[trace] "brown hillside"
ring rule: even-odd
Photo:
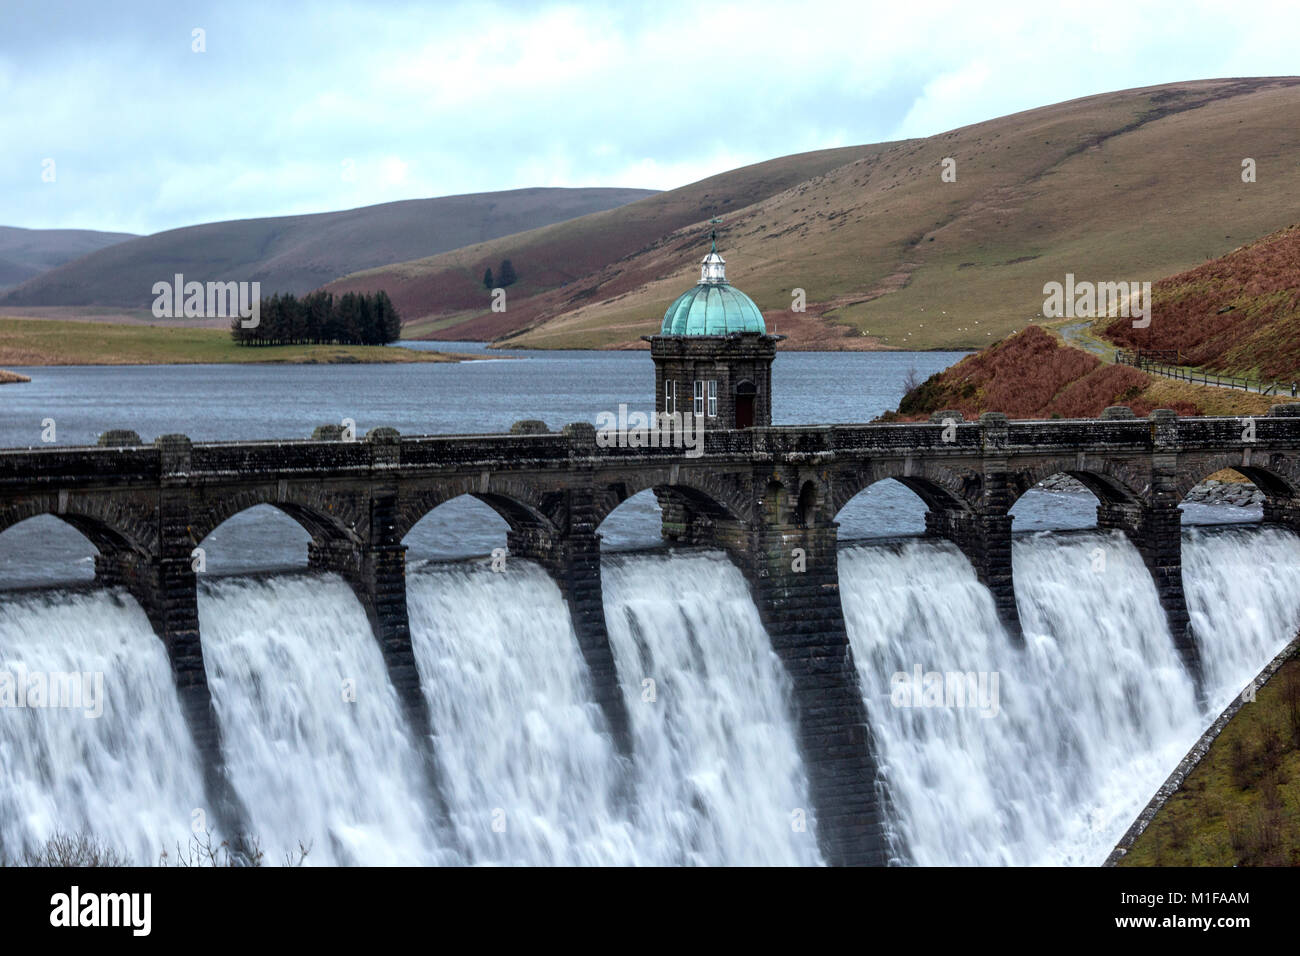
[[[0,297],[0,303],[9,307],[102,306],[148,308],[153,301],[152,285],[179,272],[196,281],[259,281],[266,297],[275,292],[303,293],[342,275],[379,264],[431,254],[621,206],[655,193],[641,189],[562,189],[536,188],[393,202],[328,213],[217,222],[177,229],[125,241],[66,263],[25,282]]]
[[[1036,325],[1029,328],[966,358],[908,392],[900,402],[898,414],[887,418],[906,420],[922,419],[939,410],[960,410],[968,420],[986,411],[1001,411],[1013,419],[1094,418],[1111,405],[1126,405],[1142,417],[1157,407],[1170,408],[1184,415],[1209,414],[1196,395],[1209,390],[1185,387],[1185,396],[1171,398],[1164,384],[1132,367],[1106,364],[1090,353],[1064,345]],[[1150,393],[1159,388],[1159,399]]]
[[[103,248],[136,238],[133,234],[70,229],[34,229],[0,226],[0,292],[57,266]]]
[[[695,280],[710,216],[721,213],[729,279],[752,296],[796,347],[980,348],[1022,327],[1043,309],[1043,285],[1071,273],[1090,280],[1154,280],[1187,269],[1291,222],[1300,184],[1292,133],[1300,124],[1300,77],[1195,81],[1098,95],[996,119],[931,137],[761,164],[597,216],[347,278],[334,288],[387,288],[414,322],[408,334],[436,337],[512,337],[511,346],[627,346],[655,328],[668,303]],[[509,294],[507,313],[493,315],[479,281],[485,267],[510,257],[522,280]],[[796,324],[781,317],[796,287],[806,290],[808,309]],[[1240,183],[1242,156],[1258,162],[1259,182]],[[740,189],[730,177],[766,173],[773,180]],[[942,159],[957,160],[956,182],[941,182]],[[678,213],[637,221],[644,214],[676,204]]]
[[[641,270],[618,268],[626,261],[663,253],[665,246],[673,264],[700,258],[699,221],[739,210],[883,147],[855,147],[804,153],[742,168],[612,210],[420,260],[381,267],[342,278],[325,287],[334,292],[386,290],[408,321],[407,334],[463,339],[492,339],[512,334],[577,303],[626,294],[642,283]],[[519,274],[519,281],[508,289],[507,313],[490,312],[490,296],[481,283],[485,268],[495,268],[508,257]]]
[[[1205,264],[1152,285],[1152,319],[1149,328],[1134,329],[1130,318],[1107,322],[1100,332],[1110,341],[1123,346],[1178,350],[1183,364],[1270,379],[1294,380],[1300,376],[1300,226],[1293,225]]]

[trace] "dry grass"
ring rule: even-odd
[[[1120,863],[1124,866],[1300,866],[1300,659],[1287,662],[1226,725],[1204,758],[1162,808]]]
[[[485,237],[503,236],[615,207],[652,194],[647,190],[622,188],[527,189],[398,201],[333,212],[205,223],[134,238],[49,269],[0,296],[3,306],[45,306],[72,303],[148,310],[154,299],[153,284],[181,272],[189,280],[258,280],[266,297],[275,292],[302,294],[347,273],[456,248]],[[48,231],[37,235],[48,240]]]
[[[1288,396],[1264,396],[1239,390],[1189,384],[1185,382],[1153,376],[1151,383],[1143,393],[1143,399],[1154,407],[1174,407],[1181,402],[1197,405],[1203,415],[1218,416],[1249,416],[1266,414],[1273,404],[1294,401]]]
[[[439,362],[452,361],[471,357],[385,346],[286,346],[251,348],[235,346],[228,331],[209,329],[0,318],[0,364],[11,366],[269,363],[303,364]]]

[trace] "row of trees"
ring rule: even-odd
[[[501,262],[498,272],[494,278],[493,270],[489,266],[486,270],[483,279],[484,288],[490,290],[496,288],[505,288],[515,283],[518,278],[510,259],[505,259]]]
[[[276,294],[261,300],[258,325],[251,328],[242,327],[245,320],[238,317],[232,322],[232,335],[236,344],[254,346],[296,344],[343,344],[378,345],[396,341],[400,336],[401,318],[386,292],[366,293],[345,293],[339,297],[318,290],[298,299],[292,294]]]

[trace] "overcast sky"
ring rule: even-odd
[[[1300,5],[1294,0],[1236,2],[1069,0],[952,3],[912,0],[786,3],[657,0],[650,4],[312,2],[307,3],[62,0],[0,0],[0,224],[152,232],[205,221],[331,210],[399,199],[544,185],[672,188],[740,165],[811,149],[928,135],[1017,111],[1099,92],[1187,79],[1296,73]],[[206,52],[193,52],[199,28]]]

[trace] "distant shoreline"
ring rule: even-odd
[[[481,356],[387,346],[323,345],[239,346],[232,341],[228,330],[190,327],[110,324],[92,322],[0,317],[0,369],[64,366],[100,366],[234,364],[247,365],[440,363],[478,360]],[[0,372],[0,382],[29,380],[25,375],[7,379]]]

